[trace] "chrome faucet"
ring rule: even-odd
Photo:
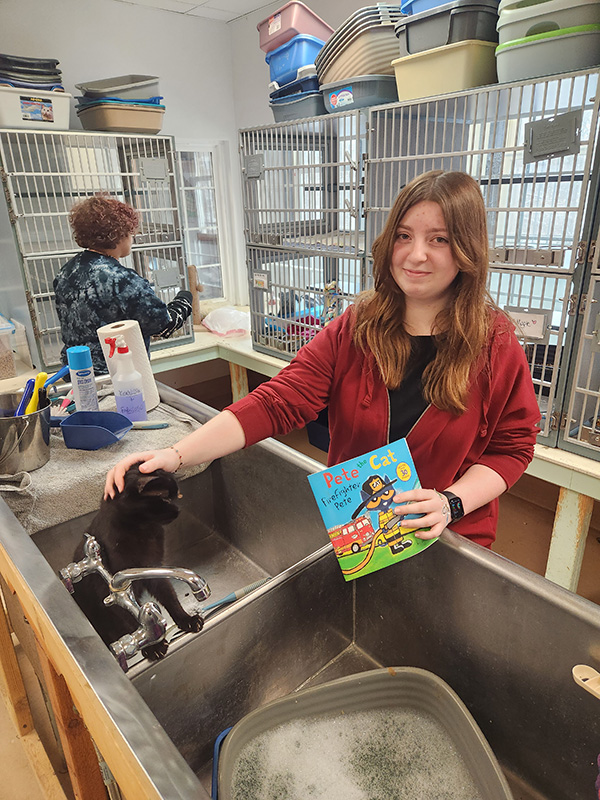
[[[121,570],[113,575],[103,566],[100,545],[91,534],[85,533],[84,551],[85,555],[81,561],[71,563],[64,568],[59,573],[69,592],[74,593],[73,585],[92,572],[96,572],[106,581],[110,593],[103,600],[105,606],[118,605],[131,613],[139,623],[139,627],[131,634],[126,634],[110,645],[110,649],[116,657],[124,671],[128,670],[127,660],[147,646],[162,641],[165,637],[168,623],[157,604],[151,601],[139,605],[132,588],[132,583],[137,580],[146,579],[171,578],[183,581],[190,587],[196,599],[200,601],[205,600],[210,596],[210,588],[205,580],[192,571],[184,568],[152,567]]]

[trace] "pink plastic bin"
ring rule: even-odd
[[[308,34],[326,42],[335,31],[303,3],[296,0],[292,0],[261,22],[256,26],[259,33],[259,44],[261,49],[267,53],[286,43],[298,34]]]

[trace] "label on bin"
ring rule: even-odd
[[[281,19],[281,15],[282,14],[278,13],[269,18],[268,23],[268,34],[272,35],[281,29],[282,25]]]
[[[334,108],[340,108],[354,104],[353,91],[352,86],[348,86],[334,92],[329,93],[329,103]]]
[[[20,96],[20,101],[22,120],[32,120],[53,123],[54,117],[52,100],[33,97]]]

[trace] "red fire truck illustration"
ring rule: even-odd
[[[329,533],[335,552],[338,557],[350,553],[357,553],[362,549],[369,546],[373,537],[375,532],[373,528],[368,515],[364,515],[344,524],[331,529]]]

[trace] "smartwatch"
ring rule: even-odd
[[[444,491],[439,493],[443,495],[447,498],[450,510],[451,522],[459,521],[465,514],[461,498],[449,491]]]

